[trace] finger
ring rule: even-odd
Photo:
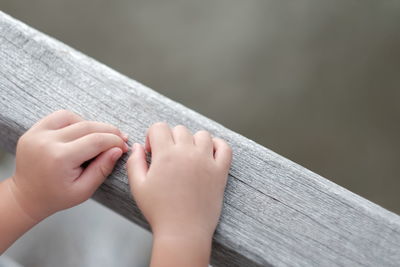
[[[67,144],[67,152],[73,159],[75,165],[81,165],[82,163],[95,157],[101,153],[106,151],[114,147],[118,147],[124,152],[128,152],[128,147],[124,141],[118,136],[113,134],[107,133],[93,133],[88,135],[87,135],[68,143]]]
[[[83,118],[82,118],[78,115],[70,111],[66,110],[58,110],[45,117],[36,123],[33,127],[34,127],[51,130],[56,130],[78,122],[83,121]]]
[[[214,150],[214,158],[217,163],[221,166],[225,168],[227,168],[230,166],[232,158],[232,150],[230,146],[223,140],[219,138],[213,138]]]
[[[149,153],[150,151],[154,152],[160,149],[163,149],[173,144],[174,144],[173,136],[172,135],[171,130],[166,122],[159,122],[154,124],[149,128],[146,138],[146,149]]]
[[[211,154],[212,156],[213,150],[213,143],[212,138],[209,132],[202,130],[197,132],[194,135],[194,141],[195,145],[204,151]]]
[[[191,132],[184,126],[182,125],[177,125],[179,126],[175,126],[172,131],[174,140],[177,145],[179,143],[184,144],[194,144],[193,136]]]
[[[145,181],[148,169],[148,165],[146,161],[146,158],[145,151],[142,145],[135,143],[132,147],[132,153],[129,158],[127,162],[127,166],[128,178],[132,193],[133,191],[134,193],[134,189],[139,187],[138,186]]]
[[[62,140],[68,142],[79,138],[92,133],[109,133],[114,134],[122,138],[126,142],[128,137],[124,134],[116,127],[110,124],[100,122],[92,121],[81,121],[58,130]]]
[[[111,173],[117,161],[121,156],[123,152],[120,148],[114,147],[102,153],[92,162],[89,165],[82,173],[76,181],[75,179],[75,185],[77,189],[80,193],[80,195],[85,195],[88,199]]]

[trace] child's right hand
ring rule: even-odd
[[[25,213],[37,222],[57,211],[74,206],[88,199],[111,172],[115,163],[122,153],[129,151],[126,142],[127,138],[114,126],[100,122],[86,121],[72,112],[61,110],[49,115],[38,122],[21,137],[18,142],[16,156],[16,171],[12,178],[6,180],[17,202]],[[81,164],[97,156],[97,158],[84,169]]]
[[[157,123],[149,128],[146,143],[146,149],[152,153],[152,162],[149,169],[146,162],[144,147],[138,144],[134,144],[133,151],[127,163],[129,181],[133,195],[139,207],[151,226],[154,236],[152,266],[204,266],[208,261],[209,252],[212,236],[216,227],[221,211],[223,196],[232,155],[231,149],[227,143],[221,139],[211,137],[207,131],[200,131],[193,135],[184,126],[177,126],[172,131],[166,123]],[[158,254],[164,254],[161,260],[156,257],[158,247],[160,247]],[[175,252],[180,255],[179,259],[171,260]],[[203,257],[199,256],[203,251]]]

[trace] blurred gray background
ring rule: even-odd
[[[84,1],[70,0],[0,0],[0,6],[3,11],[95,58],[100,61],[244,135],[339,184],[399,214],[400,210],[399,178],[400,164],[400,2],[387,0],[373,1],[336,0],[332,1],[310,0],[283,1],[189,0],[130,1],[88,0]]]

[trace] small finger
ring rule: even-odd
[[[68,110],[58,110],[45,117],[36,123],[33,127],[36,128],[40,128],[50,130],[56,130],[78,122],[83,121],[83,118],[82,118],[78,115]]]

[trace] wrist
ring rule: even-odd
[[[157,232],[153,234],[153,254],[151,264],[151,266],[196,266],[202,267],[208,266],[211,251],[212,241],[212,237],[199,232],[186,232],[182,231],[181,233]],[[164,254],[164,257],[157,257],[157,255]]]
[[[190,220],[187,218],[180,218],[176,220],[165,219],[164,221],[158,220],[159,223],[156,223],[153,221],[150,222],[153,235],[160,236],[165,236],[172,237],[172,236],[179,237],[183,237],[181,238],[187,237],[211,240],[214,232],[216,228],[206,223],[198,223],[198,220]]]
[[[172,242],[186,243],[190,242],[195,243],[205,248],[210,247],[211,249],[212,240],[214,229],[196,224],[192,222],[186,222],[182,224],[176,223],[170,223],[164,222],[161,224],[152,224],[151,226],[154,240],[160,240]]]
[[[31,198],[18,187],[16,176],[12,176],[4,181],[7,187],[10,194],[18,208],[26,217],[30,218],[33,222],[38,223],[50,215],[52,215],[47,211],[43,211],[41,206],[35,199]]]
[[[23,211],[20,206],[16,200],[9,186],[9,179],[0,182],[0,210],[1,214],[0,219],[0,255],[16,240],[27,231],[38,222],[34,220]]]
[[[211,250],[212,240],[212,235],[209,234],[197,229],[182,229],[179,231],[163,230],[153,231],[153,239],[157,242],[179,246],[187,247],[188,246],[195,246],[199,249],[206,252]]]
[[[155,240],[159,240],[165,242],[187,243],[192,242],[190,243],[195,243],[204,247],[211,247],[212,240],[212,236],[199,232],[187,232],[183,231],[179,233],[173,232],[153,232],[153,239]]]

